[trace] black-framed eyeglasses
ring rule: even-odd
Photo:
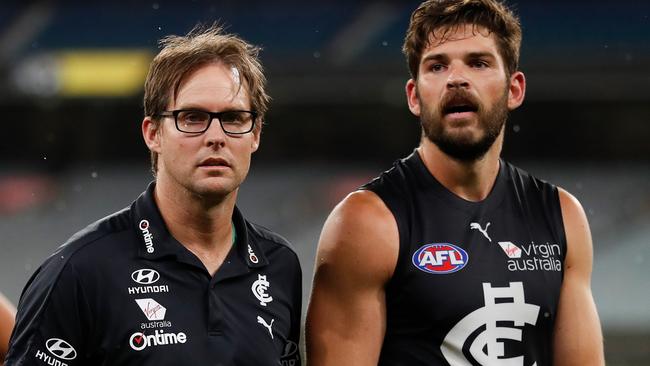
[[[199,110],[183,109],[181,110],[166,111],[154,117],[174,117],[176,128],[181,132],[195,134],[199,134],[203,133],[210,127],[212,120],[216,118],[219,122],[223,131],[228,134],[235,135],[247,134],[253,130],[257,116],[256,111],[237,110],[233,110],[218,112],[210,112]]]

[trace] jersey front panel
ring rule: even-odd
[[[566,248],[556,188],[533,178],[503,161],[493,190],[484,201],[477,203],[466,201],[452,194],[433,178],[416,153],[396,163],[395,167],[364,187],[377,193],[395,215],[400,235],[400,250],[396,270],[386,289],[387,328],[380,358],[380,365],[550,365],[553,328],[562,279],[562,269]]]
[[[297,258],[284,239],[259,226],[247,222],[236,208],[233,218],[237,239],[217,273],[212,277],[199,260],[172,237],[166,228],[152,198],[153,185],[129,208],[100,221],[72,238],[42,265],[30,280],[21,297],[16,327],[6,365],[130,365],[153,364],[196,365],[296,365],[300,363],[298,348],[301,302],[301,273]]]

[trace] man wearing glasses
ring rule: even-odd
[[[204,30],[196,29],[185,36],[170,36],[161,41],[162,49],[152,62],[145,84],[143,136],[152,156],[152,168],[156,179],[131,206],[97,222],[75,235],[42,265],[30,280],[21,297],[16,325],[6,365],[143,365],[257,365],[300,364],[298,345],[301,307],[301,270],[296,255],[283,238],[246,220],[236,206],[238,188],[248,173],[252,153],[258,149],[262,124],[269,99],[264,89],[265,79],[257,55],[259,49],[214,26]]]

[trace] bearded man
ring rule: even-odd
[[[429,0],[413,12],[403,48],[412,74],[406,85],[408,108],[421,120],[422,136],[419,148],[384,173],[344,199],[329,216],[321,235],[316,262],[314,284],[307,320],[307,356],[309,365],[604,365],[601,329],[590,287],[592,264],[592,243],[586,216],[579,202],[566,191],[534,177],[500,158],[507,114],[523,103],[526,83],[524,75],[518,68],[521,29],[518,18],[503,4],[495,0]]]

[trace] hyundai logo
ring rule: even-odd
[[[61,339],[55,338],[51,338],[46,341],[46,348],[55,356],[62,359],[67,360],[72,360],[76,358],[77,354],[75,349],[67,342]]]
[[[152,284],[159,280],[160,276],[158,272],[152,269],[140,269],[132,272],[131,278],[136,282],[140,284],[147,285]]]

